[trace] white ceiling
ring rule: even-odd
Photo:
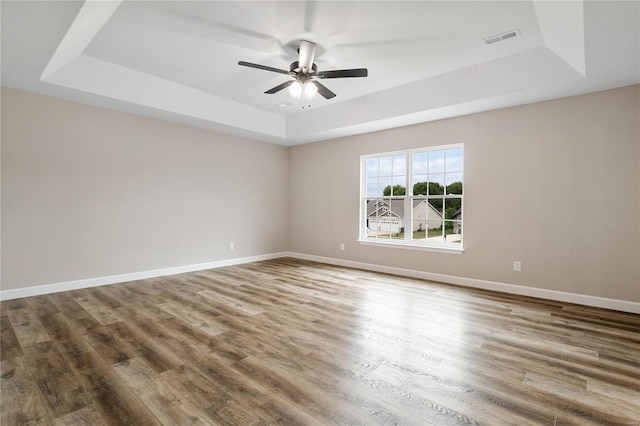
[[[1,81],[5,86],[284,145],[298,144],[640,83],[640,1],[587,1],[245,1],[1,1]],[[368,67],[370,77],[323,80],[338,96],[329,100],[319,97],[305,103],[291,99],[287,90],[269,96],[262,92],[287,80],[288,76],[236,65],[239,59],[286,70],[297,57],[296,49],[301,38],[318,44],[315,62],[320,70]],[[484,39],[517,29],[519,36],[487,45]]]

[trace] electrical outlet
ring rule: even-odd
[[[341,243],[340,246],[340,250],[343,251],[345,250],[345,243]]]
[[[234,250],[235,248],[235,244],[234,242],[230,242],[229,244],[229,248],[230,250]]]
[[[521,270],[521,261],[514,261],[513,264],[513,271],[520,272]]]

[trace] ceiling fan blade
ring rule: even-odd
[[[266,94],[274,94],[288,87],[296,81],[294,80],[290,80],[292,81],[288,81],[270,89],[269,90],[264,92]]]
[[[239,65],[254,68],[269,71],[288,75],[292,75],[293,74],[289,71],[279,69],[263,65],[251,63],[243,61],[239,61],[238,64]]]
[[[365,68],[361,68],[359,69],[335,70],[318,72],[316,77],[323,79],[324,78],[338,78],[361,77],[368,77],[368,70]]]
[[[311,81],[311,83],[315,85],[317,89],[319,94],[323,96],[326,99],[330,99],[336,96],[336,94],[334,93],[325,86],[320,83],[316,81]]]
[[[299,50],[299,67],[304,68],[308,70],[312,69],[316,48],[316,44],[305,40],[301,40]]]

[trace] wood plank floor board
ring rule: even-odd
[[[0,318],[0,348],[2,349],[0,352],[0,362],[5,360],[23,356],[23,353],[8,316],[2,315]]]
[[[266,390],[254,385],[249,379],[240,375],[228,368],[230,361],[223,357],[218,357],[216,353],[205,347],[190,344],[180,338],[180,334],[174,333],[159,325],[153,323],[153,318],[136,311],[119,308],[119,312],[133,324],[155,339],[160,344],[169,350],[182,361],[197,371],[209,380],[224,385],[228,393],[256,406],[262,404],[268,400]]]
[[[238,413],[250,411],[251,408],[239,402],[225,391],[225,389],[203,376],[193,369],[183,364],[183,365],[164,372],[160,374],[173,388],[191,397],[191,401],[201,410],[213,419],[223,422],[230,420],[226,415],[217,414],[217,411],[224,407],[229,407],[224,414],[235,413],[231,418],[238,418]]]
[[[305,302],[303,301],[295,293],[289,292],[281,288],[276,289],[272,287],[272,281],[266,279],[264,283],[262,283],[258,280],[253,280],[251,283],[243,284],[241,289],[246,295],[254,300],[258,300],[262,302],[261,305],[271,307],[278,307],[278,306],[286,308],[290,306],[297,306]]]
[[[328,396],[306,386],[300,384],[298,380],[290,380],[283,375],[266,366],[266,364],[250,356],[231,365],[233,369],[264,386],[271,392],[291,402],[310,415],[325,423],[356,424],[365,424],[370,421],[342,404],[338,399]]]
[[[573,330],[568,332],[564,326],[559,324],[537,324],[533,326],[517,322],[510,329],[511,332],[526,336],[533,340],[539,340],[545,342],[553,342],[565,345],[578,346],[586,350],[591,350],[598,353],[598,357],[609,356],[614,357],[618,356],[622,361],[627,353],[640,349],[640,345],[623,340],[604,336],[595,331]],[[632,362],[635,360],[627,360],[627,362]]]
[[[45,403],[45,407],[53,419],[85,407],[89,404],[84,387],[55,348],[53,341],[34,343],[23,347],[26,363],[37,387]]]
[[[70,319],[63,314],[59,312],[53,315],[39,316],[38,319],[51,338],[55,348],[59,353],[70,352],[84,352],[91,349],[91,345],[79,331],[77,327],[72,324]]]
[[[118,298],[121,304],[119,308],[112,309],[119,315],[121,309],[135,307],[135,309],[148,314],[157,319],[167,319],[174,318],[174,316],[167,312],[161,309],[155,304],[148,300],[144,297],[130,292],[123,287],[115,286],[106,286],[104,291]],[[159,303],[165,303],[166,299],[162,299]]]
[[[306,413],[292,404],[274,395],[271,399],[253,411],[260,416],[264,424],[274,425],[275,424],[279,425],[322,426],[326,424]],[[231,422],[228,424],[240,424],[242,423]]]
[[[156,314],[165,311],[162,311],[154,305],[151,310],[145,310],[150,316],[161,328],[152,332],[151,335],[162,336],[167,332],[171,333],[196,345],[204,345],[208,350],[211,355],[224,362],[229,363],[236,361],[245,357],[245,353],[215,337],[210,331],[201,327],[194,326],[176,317],[169,315],[159,319]],[[206,316],[215,321],[220,317],[220,313],[216,311],[212,310],[201,304],[184,298],[174,294],[171,298],[176,304],[180,304],[183,308],[187,308],[193,312]],[[230,326],[239,329],[235,322],[225,325],[223,321],[222,325],[226,327]],[[123,300],[121,300],[123,306],[140,306],[135,304],[131,304]],[[198,296],[192,293],[193,297]]]
[[[577,425],[640,424],[640,315],[500,293],[299,260],[279,259],[0,302],[0,400],[2,425],[158,424],[289,425],[362,424],[440,425],[459,424]]]
[[[520,404],[494,384],[490,386],[491,391],[487,392],[485,387],[482,383],[466,384],[458,381],[464,372],[450,376],[438,369],[438,376],[428,373],[429,370],[403,368],[399,366],[383,364],[370,374],[371,378],[385,384],[386,388],[402,389],[418,398],[428,399],[434,407],[446,407],[463,415],[468,416],[481,424],[490,423],[498,416],[504,423],[517,424],[552,424],[554,414],[551,410],[538,407],[533,410]]]
[[[189,289],[179,288],[175,290],[169,288],[164,291],[167,296],[174,304],[178,304],[189,309],[195,313],[213,317],[221,324],[231,329],[250,328],[254,325],[250,319],[251,315],[231,307],[215,299],[208,298],[204,295],[198,293],[192,290],[203,291],[199,289]]]
[[[567,357],[562,353],[554,353],[551,349],[547,351],[541,351],[534,346],[532,350],[528,350],[528,346],[520,346],[517,341],[512,342],[509,340],[495,341],[488,341],[482,345],[489,353],[496,352],[506,353],[510,356],[516,355],[522,363],[532,362],[535,365],[541,365],[545,368],[561,370],[590,376],[605,381],[615,381],[626,384],[630,386],[640,383],[638,376],[639,372],[624,365],[603,360],[592,361],[577,357]],[[495,354],[495,358],[501,358],[502,354]]]
[[[584,404],[585,406],[602,405],[602,410],[606,416],[614,416],[623,419],[627,417],[633,416],[638,408],[636,404],[629,405],[626,401],[615,398],[615,393],[610,393],[611,397],[594,392],[587,389],[586,379],[583,383],[578,383],[574,380],[567,380],[565,376],[536,374],[534,373],[527,373],[523,382],[524,384],[565,399],[570,400],[577,404]],[[602,419],[608,419],[604,415]]]
[[[69,352],[62,354],[73,371],[80,378],[80,382],[84,388],[89,398],[93,401],[93,405],[99,412],[104,422],[109,425],[129,424],[136,425],[157,425],[161,424],[158,420],[140,400],[136,394],[128,387],[124,383],[94,350],[83,352]]]
[[[368,369],[359,375],[344,367],[342,362],[320,361],[315,357],[310,356],[292,357],[283,357],[274,351],[269,352],[265,351],[257,357],[266,363],[272,370],[277,371],[285,377],[295,372],[299,382],[307,383],[306,387],[317,390],[334,396],[344,404],[364,417],[370,417],[374,413],[371,421],[384,424],[410,424],[417,421],[428,422],[435,422],[467,424],[475,424],[474,420],[448,407],[438,405],[425,398],[419,398],[402,388],[391,386],[384,381],[372,379]]]
[[[60,313],[64,314],[67,318],[73,319],[86,318],[90,316],[89,313],[76,302],[75,302],[71,296],[68,292],[60,292],[56,293],[47,295],[47,298],[56,306]]]
[[[190,398],[182,394],[167,381],[139,358],[133,358],[112,366],[120,378],[139,398],[160,421],[164,424],[187,425],[216,425],[215,421],[191,403]]]
[[[0,303],[0,311],[1,315],[6,315],[6,311],[11,310],[23,309],[28,308],[27,302],[27,298],[16,298],[18,299],[7,300]]]
[[[501,407],[495,404],[498,400],[496,394],[502,383],[493,379],[494,371],[499,370],[501,379],[516,382],[521,381],[525,371],[516,371],[512,374],[505,374],[500,363],[483,362],[474,354],[476,358],[475,367],[470,367],[468,363],[457,363],[458,358],[454,357],[439,359],[432,357],[394,357],[402,360],[401,364],[389,364],[385,361],[368,370],[370,377],[375,379],[382,383],[392,381],[394,375],[388,374],[398,368],[395,375],[399,375],[417,383],[431,382],[435,387],[419,387],[423,392],[418,395],[427,398],[437,398],[448,395],[456,399],[468,396],[473,398],[471,404],[482,406],[483,402],[490,401],[492,404],[488,410],[494,412]],[[510,401],[506,406],[514,409],[519,413],[529,413],[530,420],[535,410],[525,410],[508,397],[501,400]],[[354,364],[351,360],[342,358],[336,364],[345,366]],[[460,377],[474,377],[473,383],[458,382]],[[538,404],[537,409],[541,412],[546,412],[547,419],[551,415],[546,408]],[[334,370],[336,369],[324,365],[323,370]],[[474,416],[474,412],[466,411],[467,415]],[[526,418],[521,418],[519,423],[525,423]],[[516,417],[512,412],[507,418]],[[403,385],[402,389],[413,389]],[[446,407],[454,407],[451,405],[441,404]],[[392,357],[383,357],[387,359],[395,359]],[[317,354],[311,354],[317,359]],[[504,391],[502,395],[509,395]]]
[[[94,328],[85,334],[85,339],[104,361],[108,365],[113,365],[134,357],[133,355],[118,343],[110,327],[103,325]]]
[[[7,316],[20,345],[24,349],[25,346],[33,343],[38,343],[50,341],[50,337],[37,318],[36,314],[26,308],[7,310]]]
[[[51,302],[47,295],[43,295],[39,296],[35,296],[24,299],[29,309],[30,310],[40,317],[41,316],[50,315],[60,312],[57,306]]]
[[[45,407],[44,402],[35,382],[23,357],[13,357],[9,359],[0,361],[0,424],[5,425],[44,425],[51,424],[50,416]]]
[[[624,420],[624,416],[619,416],[616,411],[611,411],[610,404],[606,402],[607,397],[601,397],[598,404],[585,403],[585,399],[591,402],[595,399],[588,396],[585,385],[593,375],[601,377],[599,369],[593,368],[589,370],[584,368],[579,369],[553,362],[521,362],[517,365],[518,361],[511,357],[502,357],[503,363],[503,370],[515,369],[519,372],[528,370],[522,382],[525,388],[514,382],[505,383],[515,392],[521,392],[527,395],[533,395],[527,387],[543,392],[535,392],[537,399],[550,406],[573,413],[586,420],[601,424],[632,424],[637,421],[640,408],[640,401],[627,412],[632,420]],[[632,381],[625,386],[628,392],[634,392],[633,389],[638,387],[638,381]],[[612,381],[608,381],[600,383],[625,383],[615,377]],[[500,358],[495,349],[491,349],[488,353],[495,357]],[[617,402],[626,406],[625,400],[617,398]]]
[[[170,302],[161,303],[156,305],[158,308],[179,319],[193,327],[199,328],[204,332],[213,336],[215,336],[228,331],[228,328],[216,321],[216,317],[208,316],[193,311],[178,304]]]
[[[87,289],[87,293],[95,299],[101,303],[105,305],[112,310],[122,306],[119,298],[112,295],[106,291],[104,287],[92,287],[94,288]]]
[[[54,426],[72,426],[79,425],[106,426],[106,424],[103,420],[98,410],[92,406],[88,406],[58,418],[54,422]]]
[[[177,319],[163,319],[154,321],[154,318],[142,312],[123,307],[118,309],[123,317],[125,317],[132,327],[135,327],[150,337],[159,345],[164,348],[179,359],[183,360],[180,354],[188,353],[191,355],[193,351],[204,354],[202,356],[212,357],[224,363],[230,363],[236,360],[236,357],[229,357],[229,351],[225,350],[220,354],[216,351],[211,349],[216,347],[213,342],[214,336],[204,333],[205,337],[201,339],[193,340],[186,338],[194,335],[194,329],[187,324]],[[201,328],[196,328],[197,332],[200,332]],[[237,357],[243,357],[238,353]]]
[[[114,311],[89,294],[75,298],[73,299],[81,306],[98,322],[103,325],[117,322],[122,320]]]
[[[237,297],[233,292],[222,289],[216,289],[215,291],[209,290],[204,290],[197,293],[202,296],[216,301],[238,310],[248,315],[255,315],[264,312],[261,306],[249,302],[243,297]]]

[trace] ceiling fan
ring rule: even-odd
[[[316,92],[323,96],[326,99],[331,99],[337,95],[316,80],[318,79],[341,78],[367,77],[369,71],[365,68],[323,71],[318,71],[314,59],[316,48],[316,44],[302,39],[298,50],[299,56],[299,60],[291,63],[289,71],[258,64],[243,61],[239,61],[238,65],[284,74],[291,76],[293,80],[285,82],[264,92],[266,94],[274,94],[288,87],[290,92],[294,97],[299,98],[303,92],[307,98],[313,97]]]

